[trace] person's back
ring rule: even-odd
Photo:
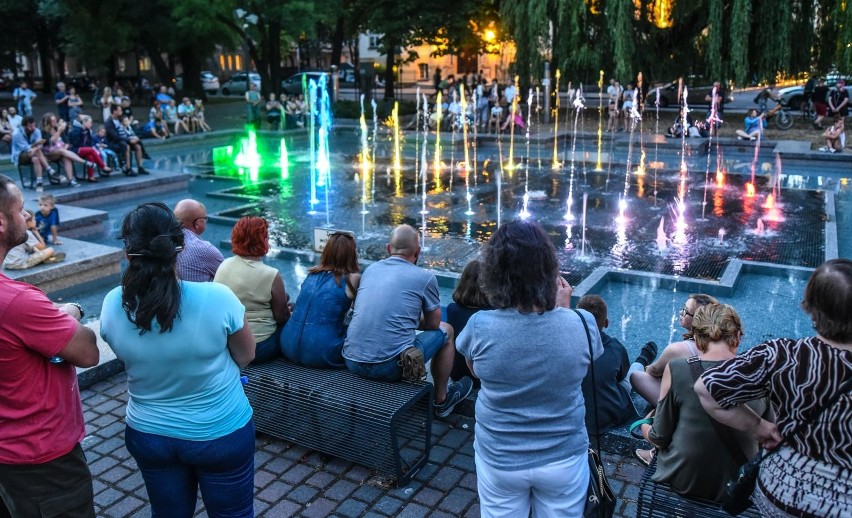
[[[441,306],[435,276],[400,257],[392,256],[368,267],[363,274],[355,306],[355,312],[347,334],[343,352],[344,357],[359,362],[381,362],[398,355],[413,344],[416,330],[420,326],[420,311],[429,311]]]
[[[600,334],[604,352],[600,357],[596,358],[593,365],[595,381],[593,386],[591,372],[583,379],[582,388],[586,411],[586,427],[592,433],[596,432],[595,422],[597,419],[599,433],[603,433],[624,424],[629,421],[638,417],[634,409],[630,395],[624,388],[621,383],[627,375],[630,366],[630,362],[627,351],[623,344],[615,338],[611,337],[601,330]],[[597,400],[597,416],[595,416],[594,401]],[[594,388],[595,394],[591,394]]]
[[[260,261],[238,256],[234,256],[224,260],[216,271],[214,282],[223,284],[231,290],[245,307],[247,319],[251,326],[254,337],[257,342],[263,341],[275,332],[277,324],[275,320],[271,305],[271,293],[273,281],[278,273],[276,269]]]

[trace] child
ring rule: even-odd
[[[143,128],[143,137],[152,138],[156,138],[162,140],[166,139],[167,136],[164,130],[164,126],[161,118],[158,116],[153,120],[149,121]]]
[[[47,247],[42,237],[36,229],[36,222],[31,212],[30,217],[27,221],[27,241],[11,249],[5,259],[3,267],[10,270],[30,268],[43,263],[53,263],[63,261],[66,254],[62,252],[54,253],[53,248]]]
[[[833,153],[842,152],[845,144],[845,133],[844,118],[839,112],[834,115],[833,123],[822,135],[826,140],[826,145],[820,148],[820,151]]]
[[[60,245],[62,244],[58,237],[58,230],[60,223],[58,210],[55,206],[55,199],[53,195],[49,194],[44,194],[39,197],[39,211],[35,215],[35,222],[37,230],[45,242],[51,236],[53,245]]]
[[[195,110],[196,120],[201,131],[211,131],[211,127],[206,123],[204,112],[204,107],[202,99],[195,99]]]
[[[109,158],[111,157],[116,165],[119,163],[117,154],[115,152],[108,148],[106,137],[106,130],[104,126],[100,125],[97,130],[96,134],[92,137],[95,147],[101,156],[102,159],[105,164],[109,164]]]
[[[757,109],[751,108],[747,114],[744,121],[745,130],[736,130],[738,140],[747,140],[754,141],[762,133],[764,125],[764,113],[758,113]]]

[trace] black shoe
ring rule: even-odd
[[[137,173],[135,172],[130,168],[125,168],[123,171],[124,175],[132,177],[137,176]]]
[[[143,159],[150,160],[151,158],[151,157],[147,152],[143,152]]]
[[[658,347],[656,343],[652,341],[648,341],[642,348],[640,353],[635,361],[646,367],[654,361],[657,355]]]
[[[148,171],[141,166],[139,167],[138,167],[137,171],[139,175],[148,175],[151,173]]]

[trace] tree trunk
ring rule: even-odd
[[[46,93],[52,93],[53,89],[53,76],[52,65],[53,67],[52,53],[46,25],[40,16],[37,25],[38,29],[36,32],[36,43],[39,60],[41,65],[42,79],[42,91]]]
[[[396,38],[391,37],[386,40],[386,62],[384,96],[385,99],[394,99],[395,96],[394,91],[395,75],[394,71],[395,59],[395,53],[398,46]]]
[[[167,84],[170,82],[171,78],[168,65],[161,55],[159,48],[148,42],[155,41],[150,35],[143,34],[139,36],[145,50],[151,61],[158,79],[161,84]]]
[[[182,47],[178,52],[181,60],[183,77],[183,95],[193,98],[200,98],[206,100],[206,94],[202,88],[200,75],[201,71],[200,63],[192,47]]]
[[[332,44],[331,65],[339,67],[341,62],[342,51],[344,39],[344,29],[345,25],[343,16],[339,16],[336,21],[334,33],[332,39]]]
[[[267,48],[269,53],[269,60],[270,82],[269,87],[265,92],[271,92],[280,93],[281,85],[281,24],[277,21],[271,21],[269,27],[269,39]]]

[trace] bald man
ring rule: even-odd
[[[409,225],[401,225],[392,232],[387,248],[389,257],[370,266],[363,273],[355,301],[354,314],[348,330],[343,350],[343,356],[348,369],[359,376],[388,381],[422,378],[425,374],[424,364],[430,360],[433,379],[435,412],[440,418],[449,415],[454,407],[468,395],[472,388],[472,380],[468,376],[447,386],[454,359],[454,332],[450,325],[442,321],[437,280],[434,275],[416,266],[421,249],[418,232]]]
[[[178,202],[173,212],[181,224],[184,237],[184,248],[178,255],[176,268],[180,279],[185,281],[200,282],[207,282],[212,281],[219,266],[225,258],[218,248],[209,242],[201,239],[200,235],[206,230],[207,215],[205,206],[197,200],[185,199]]]

